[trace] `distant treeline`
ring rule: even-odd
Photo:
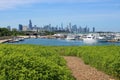
[[[13,30],[11,31],[6,28],[0,28],[0,37],[7,36],[15,36],[20,35],[24,35],[24,33],[22,32],[16,31],[18,30]]]
[[[11,36],[25,35],[51,35],[55,34],[55,32],[51,32],[47,31],[41,32],[27,31],[22,31],[12,30],[12,31],[6,28],[0,28],[0,37]]]

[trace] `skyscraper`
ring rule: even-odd
[[[11,26],[7,26],[7,28],[10,32],[11,30]]]
[[[29,30],[32,30],[32,22],[33,21],[29,20]]]
[[[95,27],[93,27],[93,32],[95,32]]]
[[[28,27],[27,26],[23,26],[22,31],[27,31],[28,29]]]
[[[23,29],[23,25],[21,24],[19,24],[19,31],[22,31]]]
[[[69,32],[72,32],[72,25],[73,24],[69,23]]]
[[[61,23],[61,30],[63,30],[63,23]]]

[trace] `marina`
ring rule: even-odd
[[[29,36],[17,36],[10,39],[0,40],[0,43],[17,44],[31,44],[42,45],[57,46],[74,46],[89,45],[120,45],[120,34],[118,33],[108,33],[110,34],[106,33],[90,33],[88,34],[57,34],[45,36],[37,36],[37,37],[33,35]]]
[[[0,43],[12,43],[22,41],[24,41],[24,39],[28,39],[30,37],[28,36],[19,36],[17,37],[13,37],[8,39],[4,39],[0,40]]]
[[[80,40],[70,40],[56,39],[50,39],[36,38],[38,39],[32,38],[28,38],[30,39],[26,39],[23,41],[16,42],[12,43],[4,43],[7,44],[29,44],[38,45],[51,46],[78,46],[91,45],[91,46],[98,45],[120,45],[120,43],[118,42],[101,42],[91,43],[87,43]]]

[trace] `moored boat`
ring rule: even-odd
[[[96,43],[97,41],[96,37],[92,34],[89,34],[83,38],[83,42],[88,43]]]
[[[75,35],[67,35],[66,40],[75,40]]]
[[[97,39],[98,42],[107,42],[107,38],[104,36],[98,36]]]

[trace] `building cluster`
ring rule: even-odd
[[[91,31],[90,28],[86,26],[87,27],[76,26],[78,25],[72,25],[70,22],[67,26],[63,26],[63,24],[59,25],[61,26],[55,25],[57,26],[52,26],[51,24],[42,26],[43,27],[39,27],[36,25],[33,26],[32,22],[33,21],[29,20],[29,25],[28,26],[24,26],[21,24],[19,24],[19,29],[17,30],[22,31],[30,31],[41,32],[45,31],[56,32],[63,32],[76,33],[84,33],[95,32],[95,27],[91,28],[93,29]],[[9,26],[8,27],[9,29]]]
[[[80,26],[78,27],[77,25],[73,25],[70,23],[65,27],[64,28],[62,23],[61,26],[56,25],[58,26],[54,27],[52,27],[51,24],[45,26],[42,28],[41,26],[40,30],[45,30],[49,31],[53,32],[51,31],[56,32],[63,32],[76,33],[84,33],[95,32],[95,30],[94,26],[92,31],[90,31],[90,28],[86,26],[85,28],[84,26],[84,28]]]

